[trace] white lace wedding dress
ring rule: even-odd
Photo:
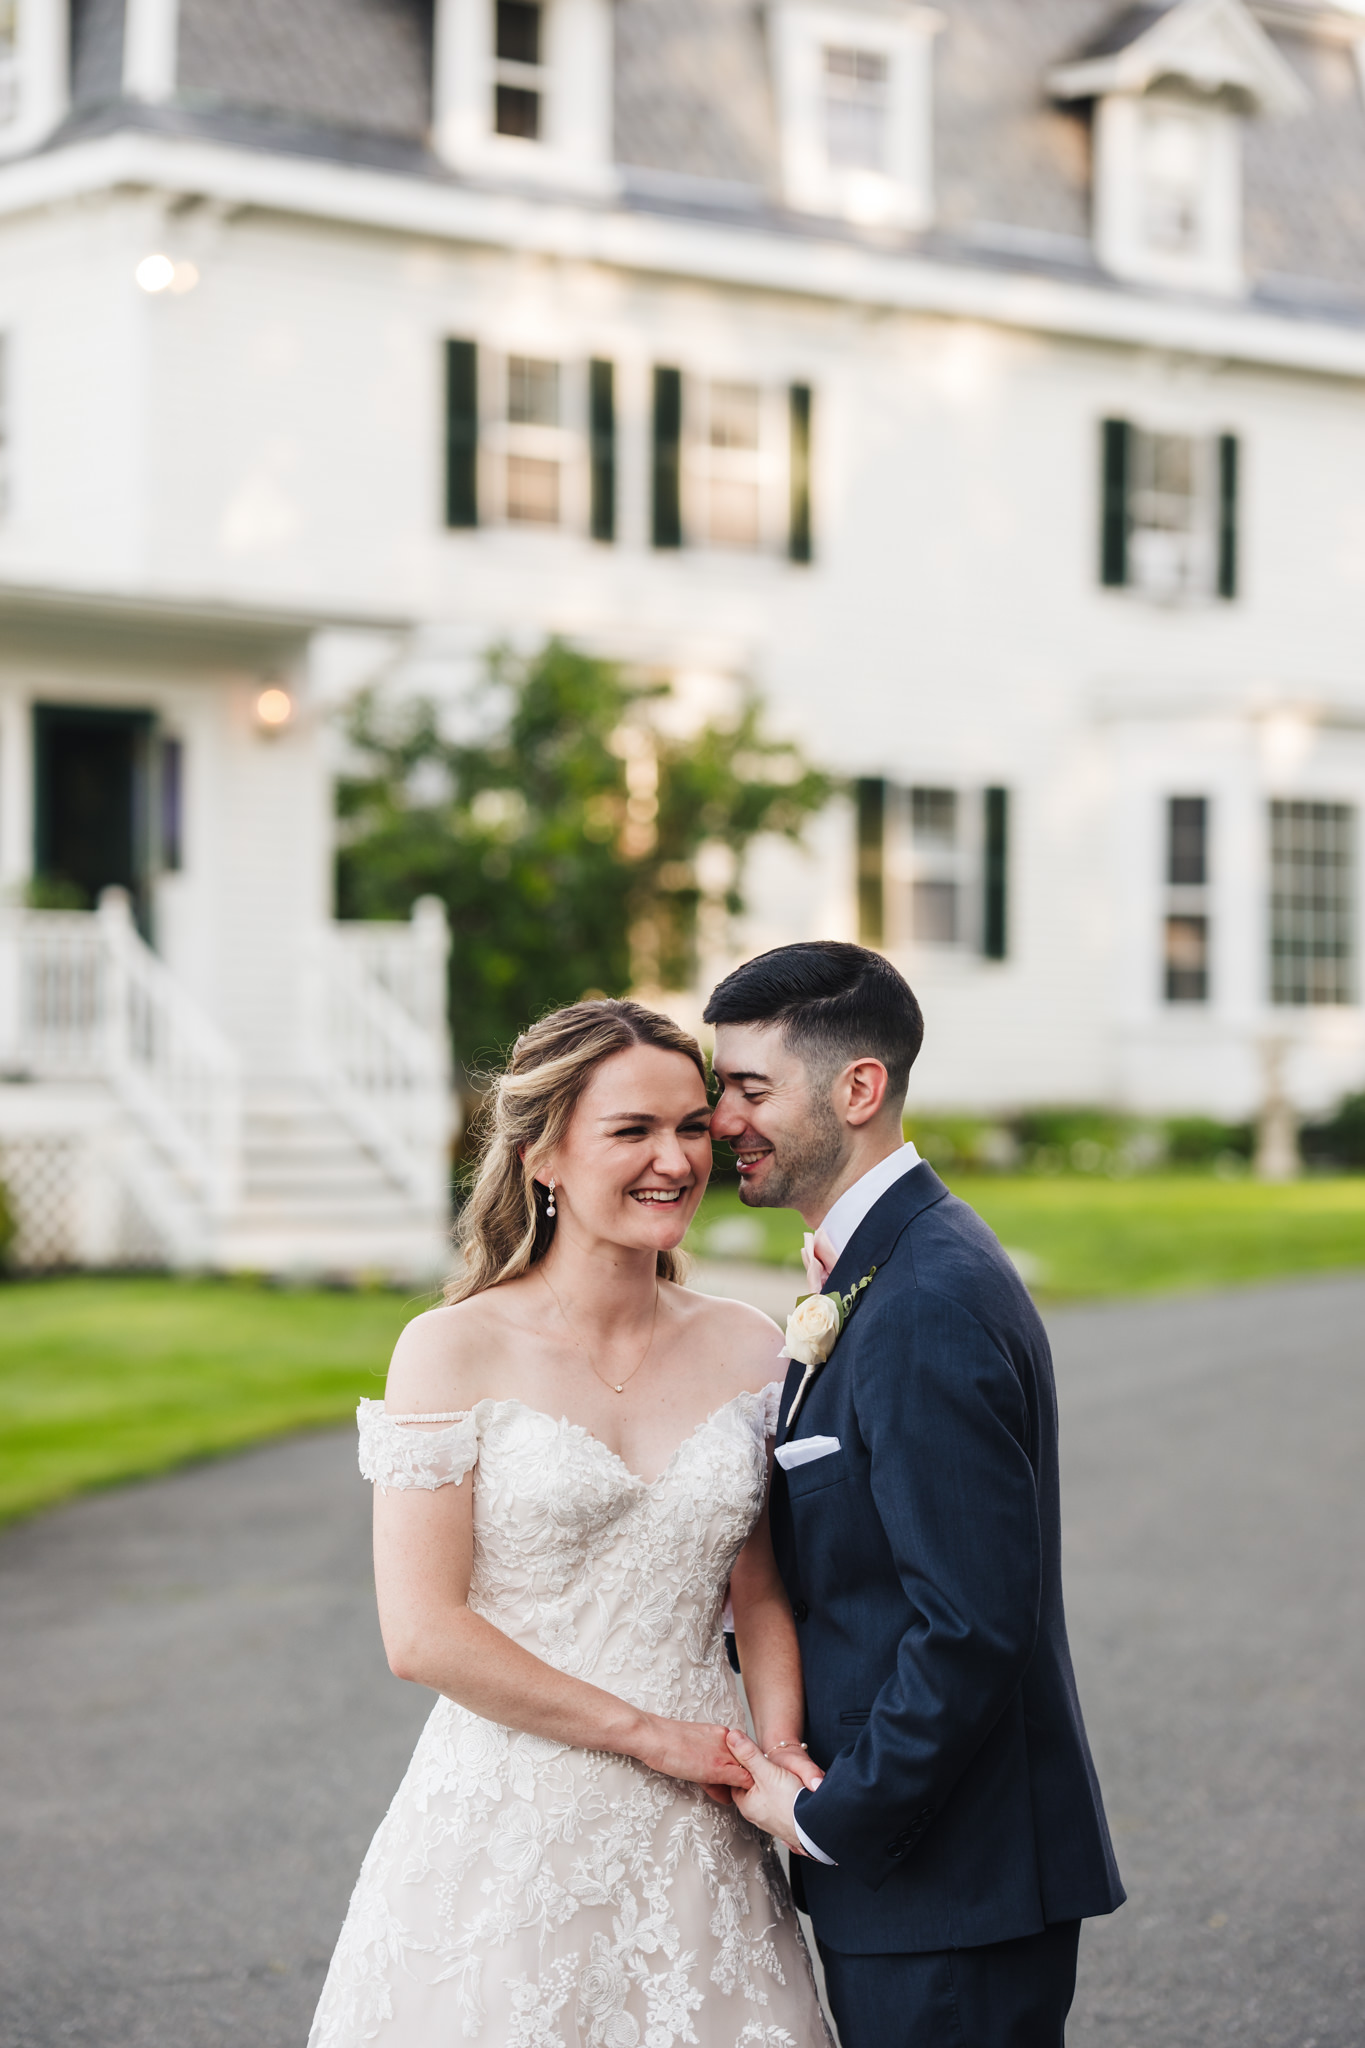
[[[310,2035],[309,2048],[453,2048],[459,2040],[509,2048],[822,2048],[829,2042],[786,1882],[769,1839],[699,1791],[618,1756],[575,1749],[491,1723],[443,1697],[428,1720],[405,1777],[364,1861]],[[469,1605],[541,1659],[661,1715],[740,1725],[740,1707],[721,1639],[722,1604],[731,1569],[761,1507],[779,1386],[762,1393],[738,1395],[696,1430],[649,1485],[589,1431],[511,1401],[485,1401],[440,1429],[406,1429],[369,1400],[359,1410],[361,1472],[381,1486],[432,1489],[474,1476],[475,1558]]]

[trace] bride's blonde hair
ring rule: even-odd
[[[683,1055],[693,1063],[705,1086],[706,1072],[699,1044],[670,1019],[631,1000],[586,1000],[554,1011],[518,1037],[505,1070],[494,1080],[477,1121],[483,1149],[475,1184],[455,1232],[462,1270],[445,1288],[446,1303],[455,1303],[526,1272],[544,1256],[553,1240],[555,1220],[547,1214],[547,1192],[534,1181],[536,1169],[561,1141],[592,1074],[605,1060],[635,1045],[648,1045]],[[680,1251],[659,1251],[657,1271],[663,1279],[680,1280],[686,1265]]]

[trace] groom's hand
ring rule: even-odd
[[[733,1729],[728,1732],[729,1747],[736,1760],[748,1770],[753,1780],[752,1789],[734,1791],[734,1802],[746,1819],[781,1841],[795,1854],[804,1855],[795,1830],[794,1804],[802,1785],[794,1773],[767,1759],[747,1735]]]

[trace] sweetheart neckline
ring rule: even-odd
[[[621,1455],[589,1428],[562,1415],[558,1418],[516,1397],[486,1397],[465,1411],[435,1411],[450,1414],[449,1428],[467,1419],[481,1409],[515,1407],[561,1431],[576,1433],[601,1448],[635,1484],[650,1492],[667,1476],[685,1449],[722,1414],[744,1400],[761,1401],[774,1387],[781,1391],[785,1381],[773,1379],[760,1390],[743,1389],[705,1416],[677,1444],[667,1460],[652,1480],[646,1480],[629,1466]],[[435,1419],[421,1414],[398,1416],[389,1414],[382,1402],[363,1397],[360,1407],[377,1409],[382,1419],[394,1425]],[[431,1430],[432,1437],[443,1431]]]

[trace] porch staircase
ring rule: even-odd
[[[137,934],[123,892],[109,890],[95,913],[0,910],[0,1171],[18,1213],[20,1258],[30,1264],[159,1265],[336,1278],[374,1276],[427,1285],[447,1271],[451,1108],[445,986],[449,936],[440,904],[416,904],[411,922],[318,927],[300,956],[294,1001],[281,1007],[301,1020],[287,1076],[245,1076],[237,1050]]]
[[[351,1276],[409,1274],[414,1278],[440,1274],[448,1251],[442,1217],[397,1178],[390,1167],[351,1130],[315,1082],[283,1080],[244,1087],[240,1195],[219,1229],[217,1263],[238,1271],[260,1270],[280,1274]]]

